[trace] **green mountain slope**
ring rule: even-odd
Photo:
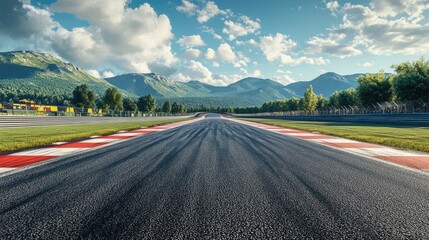
[[[191,97],[204,96],[205,91],[200,91],[197,89],[195,89],[182,82],[174,81],[168,78],[161,75],[152,73],[146,74],[141,74],[132,73],[116,76],[111,78],[107,78],[106,81],[114,85],[119,88],[123,89],[138,96],[142,96],[144,95],[151,94],[158,98],[173,97]]]
[[[194,106],[198,106],[202,104],[216,106],[238,106],[259,105],[267,101],[288,98],[294,96],[292,92],[287,90],[284,85],[268,79],[250,78],[246,78],[227,86],[214,86],[197,81],[183,82],[178,82],[157,74],[149,73],[151,74],[127,74],[105,79],[110,83],[120,88],[139,96],[151,94],[162,101],[168,99],[172,101],[179,101]]]
[[[10,98],[20,99],[27,98],[43,102],[61,104],[62,100],[70,98],[75,87],[82,84],[87,84],[91,90],[95,91],[99,96],[103,95],[106,89],[113,86],[103,79],[95,78],[80,69],[72,64],[66,63],[59,59],[48,54],[34,52],[32,51],[20,51],[16,52],[10,52],[0,53],[0,100],[6,101]],[[124,91],[122,91],[123,94],[130,95]]]
[[[321,94],[325,97],[329,97],[333,93],[336,91],[343,90],[347,89],[351,87],[356,87],[358,84],[356,78],[362,74],[348,75],[344,76],[331,72],[327,73],[323,74],[314,79],[310,81],[303,81],[292,83],[286,86],[286,88],[292,91],[297,95],[302,96],[308,87],[312,85],[314,90],[316,94]]]

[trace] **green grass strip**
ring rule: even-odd
[[[429,127],[424,127],[402,126],[360,123],[338,122],[324,122],[302,121],[296,121],[277,119],[262,119],[240,118],[243,120],[290,128],[315,132],[354,140],[405,149],[425,152],[429,152]]]
[[[104,135],[116,133],[123,130],[131,130],[143,127],[148,127],[182,121],[191,120],[188,118],[181,118],[179,119],[173,119],[150,121],[131,122],[119,123],[86,124],[80,125],[33,127],[11,128],[0,129],[0,152],[12,151],[48,145],[57,142],[65,142],[75,140],[84,139],[96,135]]]

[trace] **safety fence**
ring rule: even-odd
[[[417,113],[429,113],[429,102],[420,101],[418,102],[399,102],[395,101],[393,102],[387,102],[375,103],[368,106],[352,106],[330,107],[322,108],[312,112],[299,110],[297,111],[284,111],[268,112],[258,113],[238,114],[234,114],[237,116],[312,116],[335,115],[359,115],[366,114],[370,115],[385,114]]]

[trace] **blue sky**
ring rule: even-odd
[[[6,51],[27,49],[48,52],[81,67],[96,76],[105,77],[131,72],[158,72],[180,81],[198,80],[215,85],[225,85],[248,76],[268,78],[287,84],[295,81],[310,80],[327,71],[348,74],[366,72],[375,72],[382,69],[389,73],[393,64],[429,56],[429,27],[428,22],[429,0],[371,0],[361,1],[297,0],[293,1],[279,0],[172,0],[168,1],[120,0],[10,0],[14,3],[3,4],[0,16],[0,50]]]

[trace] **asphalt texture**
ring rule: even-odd
[[[0,239],[226,239],[429,239],[429,176],[297,139],[218,118],[214,115],[208,115],[206,119],[185,126],[156,133],[79,155],[66,157],[60,160],[0,178]]]
[[[68,117],[60,116],[0,116],[0,128],[9,128],[26,127],[49,126],[56,126],[88,124],[103,123],[131,122],[152,121],[172,119],[181,118],[186,118],[190,116],[174,116],[152,117],[82,117],[66,116]]]

